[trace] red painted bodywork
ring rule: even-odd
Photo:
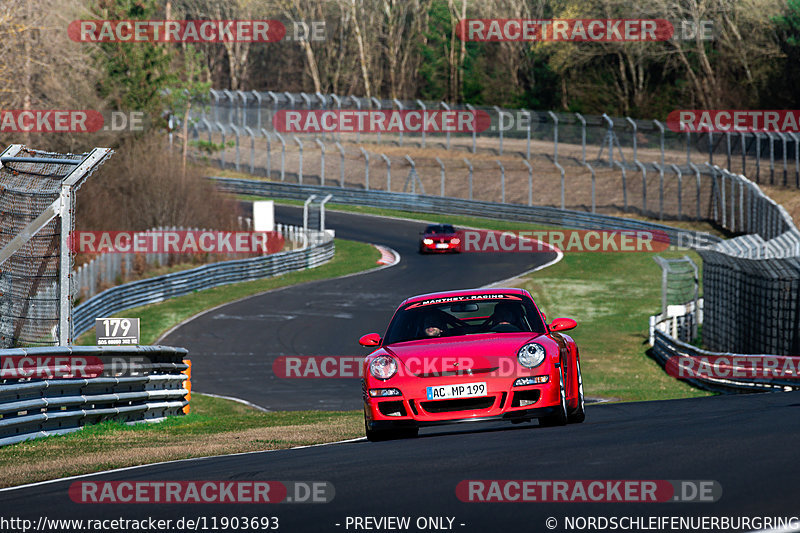
[[[457,230],[451,233],[439,233],[423,232],[420,238],[420,252],[425,253],[435,253],[462,252],[463,234]],[[441,246],[446,245],[446,247]]]
[[[572,337],[549,330],[543,334],[527,332],[488,333],[414,340],[385,345],[382,338],[378,348],[365,358],[362,376],[365,419],[368,429],[375,430],[422,426],[487,419],[528,420],[549,415],[560,406],[560,384],[559,365],[563,370],[568,410],[577,409],[579,400],[578,349]],[[482,398],[483,403],[464,410],[438,412],[435,400],[427,400],[427,386],[485,382],[488,390]],[[528,300],[545,320],[528,291],[517,289],[490,289],[457,291],[422,295],[407,299],[399,306],[393,321],[401,309],[430,299],[468,297],[476,295],[504,294],[514,298]],[[537,342],[546,349],[546,361],[532,369],[522,366],[517,359],[518,350],[528,342]],[[377,357],[389,355],[398,362],[398,372],[387,380],[378,379],[370,373],[370,363]],[[524,391],[539,391],[539,398],[533,404],[513,406],[515,394]],[[526,376],[550,376],[547,383],[513,387],[515,379]],[[403,396],[370,397],[370,389],[398,389]],[[383,402],[396,402],[390,407],[380,408]],[[400,415],[387,415],[395,406]]]

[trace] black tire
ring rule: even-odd
[[[539,418],[539,422],[540,426],[548,427],[555,426],[563,426],[567,424],[568,418],[565,383],[564,380],[563,369],[559,367],[560,399],[559,409],[555,414]]]
[[[576,366],[578,385],[579,396],[578,401],[578,405],[575,409],[570,411],[568,418],[568,423],[582,423],[585,419],[585,410],[584,391],[580,366],[580,362],[576,360]]]

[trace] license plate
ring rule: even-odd
[[[469,383],[440,386],[435,386],[427,387],[427,400],[445,399],[460,398],[483,396],[487,395],[487,386],[485,382]]]
[[[436,246],[437,249],[445,249],[449,247],[449,244],[445,243],[440,243],[436,244]]]

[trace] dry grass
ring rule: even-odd
[[[130,426],[116,423],[107,423],[87,428],[80,432],[62,436],[35,440],[0,449],[0,487],[14,486],[27,483],[105,470],[166,461],[226,454],[290,448],[296,446],[333,442],[363,436],[363,422],[360,412],[315,412],[263,413],[231,401],[195,395],[192,400],[193,413],[184,417],[173,417],[162,423]]]

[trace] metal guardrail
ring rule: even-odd
[[[226,284],[253,280],[318,266],[332,258],[335,251],[333,240],[328,233],[318,232],[308,232],[309,246],[299,250],[277,253],[254,258],[219,262],[188,270],[132,282],[110,288],[82,303],[75,308],[73,313],[74,335],[78,336],[93,327],[95,318],[112,315],[126,309],[159,302],[176,297]]]
[[[714,377],[710,376],[681,378],[697,387],[714,392],[759,392],[792,389],[800,388],[800,382],[796,379],[789,379],[757,377]],[[654,342],[652,351],[655,359],[664,367],[671,357],[686,358],[690,357],[696,360],[705,357],[711,358],[726,357],[732,360],[737,357],[751,360],[760,358],[780,360],[788,358],[783,356],[765,355],[750,355],[721,352],[713,352],[701,349],[674,338],[656,328],[653,332]]]
[[[81,379],[38,379],[28,378],[0,379],[0,447],[39,437],[63,434],[78,430],[86,425],[106,420],[129,422],[160,419],[167,416],[178,415],[188,403],[186,396],[189,392],[183,383],[189,377],[183,373],[188,367],[184,360],[188,350],[164,346],[96,347],[61,347],[19,348],[0,351],[0,359],[23,357],[41,361],[48,357],[91,357],[99,359],[107,368],[128,364],[132,371]],[[138,364],[134,367],[132,362],[137,360]]]
[[[639,220],[540,206],[529,206],[517,204],[506,204],[457,198],[382,191],[295,184],[233,178],[212,177],[219,189],[227,193],[277,197],[291,199],[304,199],[310,195],[332,195],[331,202],[336,203],[439,214],[444,213],[476,216],[579,229],[587,229],[660,231],[668,235],[673,243],[678,243],[682,239],[688,243],[711,245],[722,241],[718,237],[700,232],[681,230],[670,226]]]

